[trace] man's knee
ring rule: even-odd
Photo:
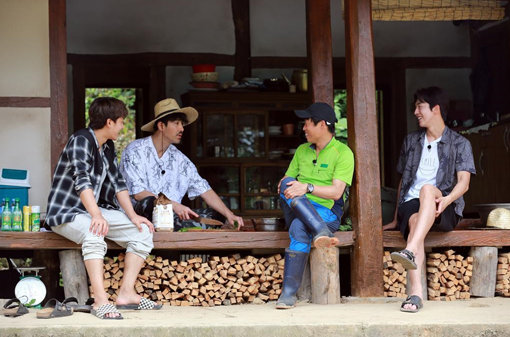
[[[135,239],[127,243],[127,252],[131,252],[145,259],[150,253],[154,247],[153,242],[153,234],[149,232],[147,227],[143,226],[143,229]]]
[[[287,177],[281,181],[280,186],[280,194],[283,195],[283,193],[287,188],[288,187],[287,184],[292,181],[295,181],[296,179],[292,177]]]
[[[430,197],[435,198],[439,190],[434,186],[430,184],[425,184],[420,190],[420,196],[421,198],[426,197]]]

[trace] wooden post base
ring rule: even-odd
[[[469,255],[473,257],[473,273],[470,282],[470,293],[472,296],[485,297],[494,297],[495,295],[496,279],[497,275],[498,251],[496,247],[472,247]]]
[[[312,297],[312,303],[319,304],[336,304],[340,303],[340,290],[339,267],[339,249],[335,247],[331,248],[319,249],[312,248],[310,256],[311,293]]]
[[[71,297],[76,297],[80,304],[84,304],[89,297],[87,275],[82,256],[81,250],[63,250],[59,251],[60,265],[64,286],[64,293],[66,298]]]

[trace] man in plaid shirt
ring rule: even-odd
[[[92,311],[97,317],[107,319],[122,319],[118,309],[157,309],[161,307],[137,294],[134,287],[137,276],[147,256],[153,248],[153,237],[154,227],[150,221],[134,212],[124,179],[118,170],[113,142],[118,136],[124,125],[124,118],[127,114],[127,109],[120,100],[108,97],[98,98],[91,104],[89,112],[90,120],[89,128],[80,130],[71,136],[60,157],[54,174],[51,191],[48,200],[46,223],[57,233],[81,245],[85,265],[90,279],[95,301]],[[115,306],[109,303],[107,295],[103,287],[103,262],[107,247],[104,238],[108,238],[126,249],[125,265],[122,285]]]

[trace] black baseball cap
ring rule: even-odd
[[[324,120],[328,125],[337,122],[337,120],[334,109],[328,104],[323,102],[317,102],[310,105],[306,110],[295,110],[295,114],[300,118],[306,119],[311,118],[317,120]]]

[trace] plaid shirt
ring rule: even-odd
[[[79,196],[84,189],[92,189],[99,207],[113,209],[120,209],[115,194],[123,190],[127,190],[125,182],[117,167],[113,142],[109,139],[102,147],[103,156],[98,149],[97,140],[92,129],[81,129],[72,135],[66,145],[59,159],[54,175],[47,208],[46,222],[50,227],[73,221],[76,215],[88,213]],[[107,172],[103,176],[103,169]]]
[[[443,196],[449,195],[457,183],[457,177],[456,173],[460,171],[466,171],[472,174],[476,173],[471,146],[468,140],[462,136],[446,127],[438,144],[438,150],[439,166],[436,177],[436,187],[441,191]],[[420,162],[424,141],[425,131],[416,131],[407,136],[402,146],[398,163],[397,170],[402,176],[402,184],[399,199],[399,204],[404,202],[406,194],[413,185]],[[462,196],[454,201],[456,215],[462,216],[465,203]]]

